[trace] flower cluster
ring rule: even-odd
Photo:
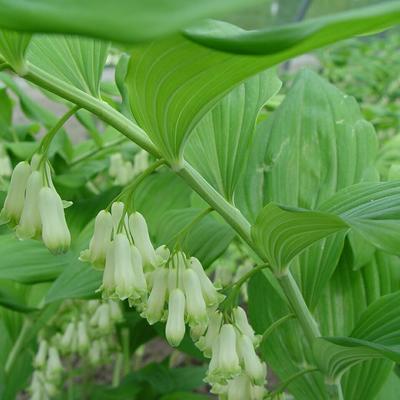
[[[228,317],[217,311],[210,318],[210,323],[204,336],[200,338],[196,344],[206,357],[211,358],[206,380],[212,387],[211,391],[219,395],[221,399],[232,400],[238,399],[261,400],[266,393],[265,385],[266,381],[266,365],[258,357],[255,350],[260,342],[260,336],[255,335],[254,331],[248,322],[245,311],[240,307],[236,307]]]
[[[54,187],[51,177],[51,169],[50,165],[46,159],[39,155],[35,155],[30,163],[23,161],[17,164],[13,171],[7,195],[2,209],[0,215],[0,223],[10,223],[15,226],[17,235],[20,239],[37,238],[41,238],[48,249],[55,254],[63,253],[69,249],[71,238],[64,214],[64,203]]]
[[[145,150],[140,150],[134,157],[133,163],[130,161],[125,161],[121,153],[115,153],[111,155],[110,160],[110,165],[108,173],[114,180],[114,184],[122,186],[125,185],[148,167],[148,154]]]
[[[33,364],[35,368],[29,390],[32,399],[45,400],[56,397],[62,384],[63,367],[60,354],[64,357],[80,355],[88,364],[94,367],[109,361],[112,351],[117,350],[114,338],[115,324],[122,321],[123,317],[119,304],[113,301],[101,302],[97,300],[86,301],[67,301],[61,307],[56,318],[52,321],[51,325],[40,333],[41,338]]]

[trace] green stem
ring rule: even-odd
[[[315,338],[321,336],[319,329],[316,323],[305,302],[300,290],[291,274],[287,271],[286,273],[277,277],[280,284],[288,300],[293,312],[296,316],[298,320],[304,331],[306,337],[310,344],[312,344]]]
[[[80,106],[74,106],[66,112],[48,132],[43,138],[41,143],[40,146],[40,150],[46,154],[51,143],[54,137],[57,133],[63,126],[69,118],[77,112],[80,108]]]
[[[113,374],[112,381],[112,387],[118,387],[120,383],[121,373],[123,367],[124,361],[124,356],[122,353],[118,353],[116,357]]]
[[[267,329],[265,331],[262,336],[261,343],[262,343],[281,325],[287,321],[296,317],[295,314],[291,313],[290,313],[277,320]]]
[[[9,374],[17,358],[21,351],[25,341],[26,337],[29,335],[32,322],[27,318],[26,318],[23,323],[22,327],[17,339],[12,348],[8,356],[6,361],[4,370],[6,375]]]

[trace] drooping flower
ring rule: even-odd
[[[64,353],[72,351],[72,348],[75,340],[76,332],[76,326],[74,322],[70,322],[67,326],[60,340],[59,347]]]
[[[25,196],[25,192],[28,180],[31,173],[31,168],[28,162],[22,161],[16,165],[13,171],[7,195],[4,204],[2,211],[0,213],[0,223],[6,223],[11,222],[15,224],[19,222],[22,212],[24,206]]]
[[[146,318],[151,325],[161,320],[163,316],[164,312],[164,306],[165,304],[168,285],[168,278],[167,280],[168,273],[167,269],[163,268],[159,268],[152,272],[153,278],[153,284],[147,303],[146,309],[142,315]]]
[[[89,341],[86,324],[84,321],[79,321],[78,324],[77,330],[78,346],[78,350],[81,354],[86,352],[88,349],[90,344]]]
[[[248,321],[246,313],[241,307],[235,307],[232,312],[235,322],[235,324],[240,331],[240,332],[244,334],[250,338],[254,346],[257,347],[260,342],[261,338],[261,336],[259,335],[255,335],[255,333]]]
[[[89,245],[89,249],[82,251],[80,255],[80,260],[89,262],[96,268],[103,269],[105,265],[106,254],[108,245],[110,242],[113,229],[113,222],[112,217],[110,213],[102,209],[98,214],[95,219],[94,232],[91,240]]]
[[[54,347],[50,347],[48,351],[48,357],[46,371],[46,379],[49,381],[58,382],[60,378],[60,375],[63,369],[62,365],[57,349]]]
[[[17,236],[22,239],[32,238],[40,235],[42,228],[42,224],[39,209],[39,193],[43,185],[41,173],[37,171],[33,171],[28,179],[26,189],[26,195],[23,209],[19,223],[16,228]]]
[[[181,342],[184,336],[185,332],[185,298],[184,294],[182,290],[177,288],[171,292],[169,296],[168,309],[168,317],[166,327],[166,337],[170,345],[174,347],[178,346]]]
[[[39,208],[42,225],[42,239],[47,248],[54,254],[58,254],[66,252],[70,248],[71,237],[65,218],[63,204],[62,200],[58,194],[54,189],[47,187],[43,187],[39,193]]]
[[[114,295],[115,289],[115,261],[114,240],[108,244],[106,251],[106,257],[105,266],[103,274],[102,284],[98,291],[102,291],[103,295],[103,298],[108,298]]]
[[[39,347],[37,352],[35,356],[33,364],[35,368],[43,368],[45,365],[47,357],[48,351],[48,344],[46,340],[41,340],[39,344]]]
[[[147,284],[143,270],[142,259],[141,255],[136,246],[132,245],[130,247],[131,252],[131,256],[132,266],[134,277],[134,286],[136,294],[135,298],[136,297],[141,298],[147,294]]]
[[[213,344],[217,341],[220,330],[222,323],[222,314],[217,311],[211,311],[210,314],[209,321],[206,333],[204,336],[200,337],[196,344],[200,351],[202,351],[205,357],[209,358],[213,355],[212,350]]]

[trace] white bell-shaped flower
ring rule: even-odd
[[[235,328],[230,323],[222,325],[218,339],[219,350],[218,367],[218,373],[222,379],[230,379],[238,375],[241,371],[239,360],[236,347],[236,335]]]
[[[98,340],[95,340],[91,345],[89,350],[88,357],[90,363],[94,366],[98,365],[100,363],[101,359],[101,348],[100,344]]]
[[[211,281],[206,274],[199,260],[194,257],[190,257],[190,268],[195,271],[199,279],[201,287],[202,292],[207,306],[213,306],[219,304],[223,300],[225,296],[219,293]]]
[[[31,166],[26,162],[24,161],[17,164],[12,174],[10,183],[7,194],[2,211],[0,213],[0,223],[7,223],[11,221],[16,224],[19,222],[23,210],[25,198],[25,193],[27,182],[31,173]]]
[[[194,270],[190,269],[186,269],[183,273],[183,277],[184,289],[186,301],[186,308],[188,319],[189,325],[203,325],[208,322],[208,318],[206,306],[203,296],[200,283],[198,276]]]
[[[43,186],[43,181],[41,173],[37,171],[33,171],[27,181],[25,201],[19,224],[16,228],[17,236],[21,239],[26,239],[35,237],[41,234],[42,224],[39,209],[39,193]]]
[[[110,311],[110,317],[113,322],[121,322],[123,319],[123,315],[120,308],[119,304],[117,302],[110,300],[108,303]]]
[[[251,391],[251,400],[263,400],[265,397],[267,393],[267,389],[263,386],[252,385],[251,388],[250,393]],[[275,399],[278,400],[278,399],[279,398]]]
[[[153,324],[161,320],[163,316],[168,284],[168,270],[164,268],[157,268],[153,273],[153,284],[148,300],[146,309],[143,316],[148,320],[149,324]]]
[[[67,326],[60,340],[59,347],[63,352],[69,352],[72,350],[74,338],[76,334],[76,326],[74,322],[70,322]]]
[[[241,359],[244,365],[244,369],[247,375],[255,385],[263,385],[266,379],[266,365],[260,360],[255,351],[253,343],[249,336],[241,334],[238,340],[238,348]]]
[[[112,217],[110,213],[102,209],[98,214],[95,219],[94,230],[92,238],[89,245],[89,249],[83,251],[80,255],[80,260],[89,262],[96,268],[103,269],[105,265],[106,253],[108,245],[110,242],[113,229],[113,222]]]
[[[134,286],[138,297],[144,297],[147,293],[147,284],[143,270],[142,258],[140,253],[136,246],[132,245],[130,246],[131,252],[131,257],[132,265],[134,276]]]
[[[54,347],[50,347],[48,351],[48,357],[46,371],[46,379],[52,382],[57,381],[60,379],[60,375],[63,369],[62,365],[57,349]]]
[[[253,343],[254,346],[257,347],[261,339],[261,335],[255,335],[255,333],[248,321],[246,312],[241,307],[237,307],[235,308],[234,308],[232,313],[235,321],[235,324],[241,333],[249,337]]]
[[[144,268],[153,268],[160,264],[160,260],[157,256],[155,250],[151,242],[148,230],[147,224],[144,217],[138,212],[135,212],[129,216],[129,223],[130,231],[134,241],[135,245],[138,249],[142,257],[143,263]]]
[[[116,177],[118,172],[121,168],[123,165],[124,161],[121,153],[115,153],[110,156],[110,164],[108,172],[111,177]]]
[[[244,399],[253,400],[251,396],[251,383],[249,379],[245,374],[241,374],[233,379],[234,380],[229,381],[228,386],[227,400],[242,400]]]
[[[111,213],[113,222],[114,232],[115,233],[119,231],[120,223],[121,225],[121,220],[124,214],[125,208],[125,204],[122,202],[114,202],[111,207]]]
[[[41,340],[39,344],[39,347],[37,352],[35,356],[33,364],[35,368],[43,368],[45,365],[47,358],[48,348],[48,344],[46,340]]]
[[[106,298],[113,296],[115,289],[115,259],[114,240],[108,244],[106,252],[106,257],[105,266],[103,274],[102,284],[98,291],[103,291],[103,297]]]
[[[170,345],[174,347],[178,346],[181,342],[184,336],[185,332],[185,298],[184,294],[182,290],[177,288],[171,292],[169,296],[168,309],[168,317],[166,325],[166,337]]]
[[[200,351],[202,351],[205,357],[209,358],[213,355],[212,348],[213,344],[217,341],[222,323],[222,314],[217,311],[213,311],[210,313],[208,327],[205,335],[200,338],[196,344]]]
[[[93,327],[98,330],[98,332],[102,334],[106,334],[110,332],[112,330],[113,326],[110,315],[110,311],[109,307],[107,303],[102,303],[97,309],[91,318],[89,322],[89,324]]]
[[[77,329],[78,345],[78,350],[80,354],[85,353],[88,349],[90,344],[88,335],[87,330],[86,324],[84,321],[80,321],[79,320]]]
[[[135,278],[132,263],[132,258],[129,240],[125,234],[120,233],[115,236],[114,245],[114,252],[115,268],[114,272],[115,286],[115,292],[121,301],[135,296]]]
[[[71,237],[65,218],[63,204],[62,200],[58,194],[54,189],[47,187],[43,187],[39,193],[39,208],[42,225],[42,239],[47,248],[53,253],[58,254],[66,252],[70,248]]]

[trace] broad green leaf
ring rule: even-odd
[[[136,42],[151,39],[164,34],[176,31],[196,20],[226,12],[230,12],[245,7],[262,2],[262,0],[204,0],[196,4],[183,0],[171,0],[167,2],[160,0],[116,0],[112,2],[104,0],[87,0],[83,3],[79,0],[60,0],[56,3],[51,0],[0,0],[0,7],[2,11],[0,18],[0,26],[11,29],[35,32],[49,32],[77,34],[122,42]]]
[[[362,183],[345,188],[320,205],[321,210],[341,215],[341,216],[356,233],[376,247],[394,254],[400,254],[400,235],[398,234],[400,227],[400,185],[399,181],[389,181],[391,182],[366,183]]]
[[[392,372],[389,377],[382,389],[379,393],[376,399],[377,400],[397,400],[399,392],[400,392],[400,378],[393,372]]]
[[[28,46],[31,39],[31,35],[16,32],[5,29],[0,29],[0,62],[3,61],[10,65],[16,72],[22,75],[26,72],[25,55]]]
[[[66,299],[83,298],[96,298],[96,290],[100,287],[102,280],[102,272],[95,270],[88,264],[77,261],[75,264],[64,270],[62,274],[56,279],[46,295],[45,302],[47,304],[60,300]]]
[[[227,225],[214,218],[210,214],[194,225],[187,234],[181,241],[182,248],[188,255],[197,257],[202,263],[205,268],[207,267],[224,252],[233,239],[235,235],[234,231]],[[179,232],[191,223],[202,210],[194,208],[183,208],[185,209],[172,210],[165,213],[159,221],[156,237],[159,244],[167,244],[171,250],[177,242]]]
[[[302,210],[294,210],[284,209],[273,203],[269,203],[261,212],[252,228],[252,237],[258,248],[274,269],[281,270],[287,268],[291,260],[309,246],[318,241],[335,233],[348,229],[348,225],[341,219],[335,215],[321,212]]]
[[[75,263],[72,253],[56,256],[52,255],[45,247],[42,242],[31,240],[19,241],[14,234],[4,234],[0,236],[0,257],[2,260],[0,264],[0,279],[8,279],[23,283],[29,284],[54,280],[66,269]]]
[[[396,2],[388,2],[383,4],[335,14],[329,16],[306,20],[301,22],[260,30],[247,31],[233,25],[219,21],[209,21],[186,30],[187,36],[199,43],[219,50],[245,54],[266,54],[276,58],[284,56],[288,58],[296,54],[303,53],[318,47],[360,34],[371,33],[388,28],[400,22],[400,5]]]
[[[33,37],[27,55],[27,59],[37,67],[55,77],[95,97],[100,98],[100,82],[108,51],[108,43],[85,38],[70,36],[48,36],[41,35]]]
[[[217,105],[203,117],[190,137],[186,146],[184,156],[202,175],[209,182],[228,200],[232,201],[237,183],[246,165],[253,140],[257,117],[261,108],[279,89],[281,84],[274,70],[269,70],[250,78],[240,85],[219,101]]]
[[[39,310],[35,307],[30,306],[32,305],[27,304],[26,297],[25,293],[17,288],[10,281],[2,280],[0,283],[0,306],[19,312],[28,313]]]

